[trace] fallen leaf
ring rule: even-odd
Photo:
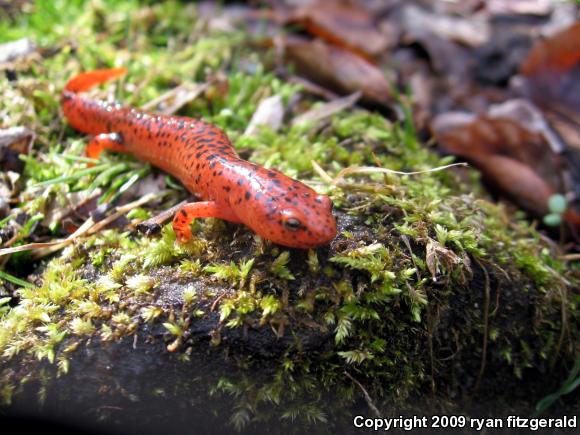
[[[567,72],[574,66],[580,62],[580,21],[572,26],[548,39],[538,42],[533,48],[524,62],[521,67],[521,72],[528,77],[532,77],[537,74],[551,73],[556,72]]]
[[[389,45],[389,41],[376,27],[373,16],[357,4],[338,0],[318,0],[297,9],[291,17],[290,22],[303,26],[306,31],[327,41],[334,45],[351,51],[369,60],[383,53]]]
[[[534,45],[528,56],[521,66],[521,71],[525,79],[526,90],[533,100],[542,108],[559,114],[564,118],[571,119],[580,129],[580,21],[576,24],[548,39],[541,41]]]
[[[445,40],[451,40],[472,47],[477,47],[482,45],[490,39],[491,29],[488,22],[476,16],[472,16],[465,18],[433,12],[415,5],[411,4],[403,8],[402,15],[403,27],[406,32],[415,35],[429,33],[436,35]]]
[[[33,131],[26,127],[14,127],[6,129],[0,129],[0,169],[3,171],[9,171],[21,172],[23,168],[24,164],[19,157],[20,154],[28,154],[31,145],[35,137],[35,135]]]
[[[549,0],[487,0],[485,3],[485,9],[490,13],[496,15],[511,15],[515,14],[522,15],[530,15],[545,16],[551,13],[554,1]]]
[[[28,38],[21,39],[5,43],[0,45],[0,69],[10,67],[12,63],[36,52],[36,46],[34,42]]]
[[[175,113],[184,106],[190,103],[208,89],[209,83],[198,84],[200,83],[185,83],[176,87],[143,105],[142,109],[147,111],[152,110],[167,115],[171,115]]]
[[[251,136],[256,134],[262,126],[268,126],[271,130],[276,131],[281,127],[284,114],[284,108],[281,96],[275,95],[261,101],[258,107],[254,113],[244,133],[246,135]]]
[[[309,122],[317,122],[327,118],[334,114],[353,106],[358,101],[361,96],[361,92],[359,91],[348,96],[336,99],[306,112],[298,116],[292,120],[292,125],[297,125]]]
[[[391,101],[391,95],[390,86],[383,72],[373,64],[349,51],[329,45],[320,40],[311,41],[297,38],[288,38],[284,45],[286,59],[295,65],[298,72],[314,82],[342,94],[350,94],[360,90],[364,102],[388,106]]]
[[[477,154],[469,156],[469,160],[480,169],[484,175],[485,181],[492,185],[512,201],[524,209],[539,217],[541,217],[548,213],[548,202],[550,197],[556,192],[550,185],[528,166],[512,158],[501,155],[487,155]]]
[[[542,110],[545,117],[556,132],[558,138],[563,142],[560,152],[565,159],[570,172],[569,181],[572,201],[570,214],[580,209],[580,21],[548,38],[535,44],[521,67],[524,84],[524,91]],[[569,222],[578,222],[570,217]]]
[[[437,279],[440,274],[440,267],[442,264],[449,273],[457,264],[461,264],[464,260],[451,250],[446,248],[437,241],[433,239],[429,238],[426,245],[426,264],[434,282],[437,282]],[[469,266],[468,261],[465,266]]]
[[[560,158],[550,147],[540,132],[527,129],[517,121],[506,117],[477,116],[452,113],[438,116],[434,121],[432,127],[436,139],[446,150],[471,162],[482,172],[487,182],[524,209],[537,216],[542,216],[548,212],[547,206],[549,197],[556,192],[564,189]]]

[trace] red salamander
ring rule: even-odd
[[[94,136],[87,147],[87,155],[95,158],[105,149],[129,153],[143,161],[147,161],[178,178],[189,191],[200,197],[201,201],[186,204],[178,210],[173,221],[173,227],[179,242],[185,242],[192,237],[190,223],[195,218],[215,217],[236,223],[242,223],[264,238],[284,246],[307,249],[329,243],[336,236],[336,222],[332,212],[332,203],[328,196],[319,194],[309,187],[273,169],[267,169],[239,158],[225,133],[214,125],[190,118],[153,114],[101,101],[92,100],[78,94],[103,82],[124,75],[127,69],[117,68],[82,73],[68,82],[62,96],[62,109],[70,125],[77,130]]]

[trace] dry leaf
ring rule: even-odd
[[[26,127],[12,127],[14,128],[0,129],[0,169],[3,171],[12,171],[21,172],[24,164],[19,157],[20,154],[28,154],[31,145],[35,137],[35,135],[33,131]]]
[[[429,238],[426,247],[426,264],[434,282],[436,282],[440,272],[440,265],[443,265],[448,271],[452,270],[455,265],[462,263],[462,259],[451,250],[444,247],[436,240]]]
[[[33,41],[27,38],[21,39],[5,43],[0,45],[0,69],[10,66],[11,63],[28,56],[36,52],[36,46]]]
[[[445,40],[451,40],[472,47],[481,46],[489,40],[491,35],[491,30],[488,22],[476,16],[472,16],[466,18],[436,13],[411,4],[405,7],[402,14],[403,26],[406,32],[413,34],[423,34],[428,33],[436,35]]]
[[[477,166],[482,172],[486,181],[501,191],[502,193],[524,209],[540,217],[548,213],[548,199],[556,192],[550,185],[528,166],[512,158],[499,155],[470,155],[469,160]]]
[[[282,102],[282,98],[278,95],[274,95],[261,101],[258,107],[254,113],[244,133],[246,135],[255,135],[261,126],[267,126],[274,131],[276,131],[281,127],[284,114],[284,107]]]
[[[436,118],[432,125],[435,136],[440,144],[447,150],[468,160],[476,165],[482,172],[486,181],[523,208],[538,216],[546,215],[549,196],[563,188],[559,156],[553,153],[541,134],[527,129],[513,119],[505,118],[462,116],[446,114]]]
[[[388,39],[378,30],[371,15],[357,4],[338,0],[319,0],[300,8],[292,15],[290,22],[299,24],[304,27],[306,31],[327,41],[334,45],[351,51],[368,59],[378,56],[385,51],[389,43]]]
[[[342,94],[350,94],[360,90],[362,94],[362,100],[368,103],[377,103],[387,107],[391,100],[391,93],[389,84],[382,71],[371,63],[349,51],[329,45],[320,40],[310,41],[296,38],[292,38],[285,41],[285,55],[288,61],[295,65],[299,73],[316,83],[322,85]]]
[[[328,118],[334,114],[353,106],[361,96],[361,92],[359,91],[348,96],[336,99],[306,112],[296,117],[292,121],[292,125],[296,125],[308,122],[316,122]]]

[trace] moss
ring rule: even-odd
[[[226,130],[243,156],[268,167],[275,167],[330,195],[336,207],[340,233],[331,246],[306,252],[284,250],[256,237],[247,229],[209,219],[194,223],[192,243],[178,247],[170,224],[156,238],[110,228],[41,263],[43,271],[38,287],[18,289],[15,307],[0,306],[0,351],[4,360],[20,360],[30,376],[37,375],[35,361],[46,361],[63,375],[68,373],[71,355],[91,340],[115,341],[161,325],[167,349],[186,358],[191,325],[217,317],[211,343],[220,348],[222,327],[235,331],[264,330],[281,338],[301,330],[316,331],[330,339],[331,347],[306,354],[298,338],[275,365],[275,374],[265,386],[248,379],[234,383],[222,378],[212,393],[234,395],[241,403],[231,418],[237,428],[259,417],[265,403],[281,401],[281,391],[289,392],[281,418],[325,421],[323,411],[314,400],[300,406],[298,397],[305,393],[319,395],[318,384],[341,391],[341,403],[354,402],[356,388],[342,379],[345,369],[368,387],[374,398],[403,406],[412,395],[438,386],[451,389],[459,382],[453,375],[435,375],[438,367],[449,368],[442,355],[446,349],[465,356],[465,371],[477,372],[486,358],[522,378],[528,369],[549,365],[554,354],[569,358],[578,300],[570,291],[577,279],[567,263],[557,259],[555,248],[525,221],[508,216],[502,207],[488,202],[472,172],[443,171],[416,175],[357,175],[340,187],[325,183],[312,168],[313,160],[332,176],[350,165],[376,165],[396,170],[424,170],[449,163],[418,144],[410,125],[394,125],[379,115],[357,108],[336,114],[324,125],[285,126],[278,133],[264,128],[255,136],[242,135],[260,100],[278,93],[286,102],[301,90],[269,73],[257,53],[248,53],[243,34],[215,34],[202,29],[189,5],[184,13],[175,1],[163,6],[142,7],[136,2],[124,2],[124,12],[105,13],[110,2],[102,2],[102,7],[84,9],[77,1],[60,16],[49,2],[39,2],[34,14],[20,16],[21,24],[33,29],[40,44],[62,46],[53,57],[31,65],[14,86],[0,80],[0,89],[11,89],[0,105],[3,111],[16,113],[6,121],[10,125],[32,123],[40,133],[31,156],[26,157],[21,209],[28,217],[20,232],[21,242],[27,240],[54,200],[65,204],[75,193],[97,196],[104,205],[119,202],[119,188],[138,184],[152,170],[128,156],[106,155],[96,166],[80,156],[86,139],[67,128],[62,138],[57,95],[67,79],[80,69],[125,63],[131,74],[117,90],[121,101],[139,106],[185,82],[226,73],[227,88],[216,83],[206,94],[182,108],[180,115],[203,116]],[[140,221],[185,197],[184,191],[167,182],[168,194],[155,204],[132,211],[128,217]],[[0,396],[7,403],[19,386],[22,373],[2,371]],[[72,56],[64,25],[78,31],[83,44]],[[532,327],[520,313],[509,311],[511,306],[523,307],[525,301],[534,312]],[[178,301],[169,303],[160,296],[168,285],[182,290]],[[22,33],[11,25],[1,37],[10,39]],[[37,233],[59,234],[58,226],[41,227]],[[51,30],[39,21],[43,15],[55,18]],[[438,323],[446,321],[450,330],[435,333]],[[483,351],[482,341],[489,340],[490,356]],[[108,38],[98,37],[106,29]]]

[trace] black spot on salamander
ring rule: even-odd
[[[187,212],[183,209],[181,209],[180,212],[183,217],[186,217],[187,216]]]
[[[271,178],[275,178],[277,175],[277,173],[273,171],[268,171],[267,174],[267,176]]]
[[[315,201],[316,203],[320,204],[323,202],[318,198],[316,198]]]
[[[245,194],[245,199],[248,200],[251,198],[251,193],[248,191],[246,191]]]
[[[229,186],[223,186],[223,190],[226,192],[230,192],[231,191],[231,187]]]
[[[212,169],[216,166],[216,162],[211,162],[209,166],[210,169]]]
[[[242,186],[243,186],[245,182],[244,179],[241,178],[237,180],[237,185]]]

